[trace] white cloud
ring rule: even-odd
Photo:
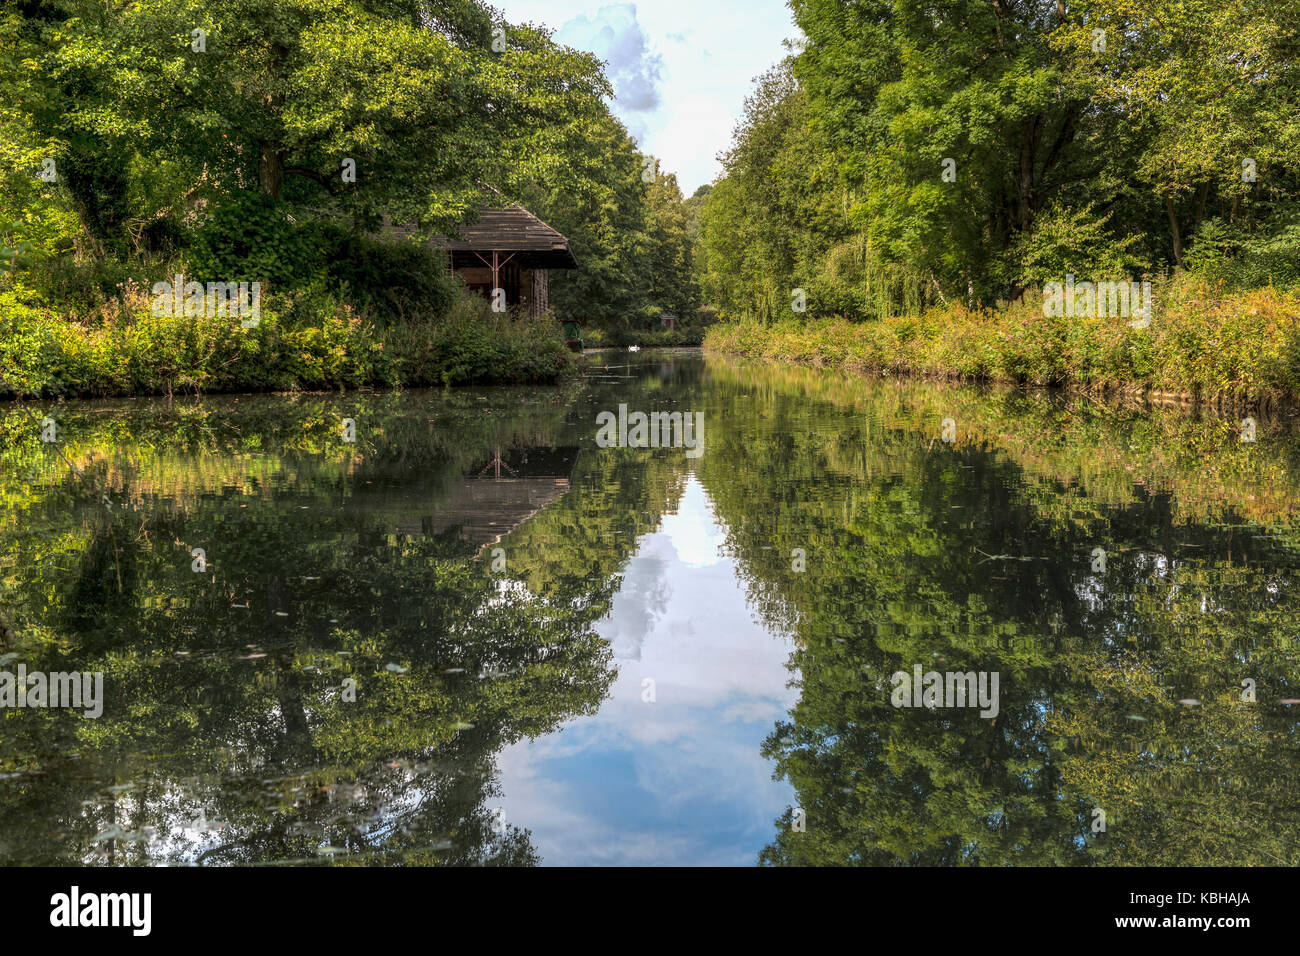
[[[607,62],[606,73],[614,88],[616,110],[634,136],[644,135],[644,125],[636,114],[653,111],[661,105],[659,84],[663,63],[662,55],[651,51],[650,42],[637,19],[637,9],[633,3],[602,6],[593,15],[580,15],[565,22],[556,33],[554,39],[564,45],[592,52]]]
[[[685,489],[675,514],[665,516],[662,527],[662,533],[668,536],[679,560],[689,567],[702,567],[716,563],[723,558],[721,548],[725,541],[725,531],[713,518],[713,508],[701,483],[693,475]]]
[[[663,171],[676,173],[683,192],[688,195],[721,172],[715,156],[729,147],[732,130],[755,78],[786,55],[782,41],[800,35],[783,0],[657,0],[652,4],[603,5],[585,0],[501,0],[507,19],[543,23],[557,31],[556,40],[610,59],[610,76],[619,95],[612,107],[644,150],[660,158]]]

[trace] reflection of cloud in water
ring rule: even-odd
[[[666,571],[671,560],[671,549],[660,535],[650,535],[643,539],[640,551],[631,559],[623,573],[620,590],[613,599],[609,616],[598,624],[598,632],[611,643],[616,660],[639,660],[644,639],[667,608],[669,592],[666,580]]]
[[[704,568],[722,561],[721,547],[725,541],[725,532],[713,516],[712,505],[699,481],[692,476],[688,481],[675,514],[665,515],[659,532],[644,536],[637,551],[625,568],[620,589],[614,598],[609,616],[598,625],[599,634],[611,643],[617,660],[640,660],[642,646],[646,636],[664,615],[672,592],[667,580],[667,570],[675,564],[688,568]],[[692,630],[693,624],[688,621],[681,625]]]
[[[692,475],[683,493],[676,513],[664,517],[661,532],[670,539],[679,560],[689,567],[702,567],[722,561],[721,547],[725,541],[725,530],[714,516],[712,503],[700,482]]]
[[[759,849],[772,839],[773,820],[794,798],[789,784],[771,780],[772,766],[758,752],[763,740],[794,703],[798,692],[787,687],[790,644],[753,621],[731,559],[719,552],[724,537],[701,485],[690,479],[676,515],[665,518],[661,531],[644,537],[626,569],[609,617],[596,626],[614,647],[620,673],[598,715],[569,722],[560,732],[505,748],[499,759],[508,822],[532,830],[534,844],[548,864],[755,864]],[[642,702],[642,680],[654,679],[656,701]]]

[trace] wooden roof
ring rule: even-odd
[[[431,245],[449,250],[453,268],[484,265],[483,256],[490,262],[492,251],[508,255],[513,254],[510,262],[525,268],[570,269],[579,266],[566,237],[518,204],[513,204],[504,208],[483,208],[478,220],[460,227],[460,238],[438,237],[429,241]],[[413,225],[394,225],[385,221],[380,233],[391,239],[407,238],[416,231]]]
[[[502,209],[484,209],[476,222],[460,227],[461,239],[452,239],[446,244],[452,252],[464,252],[503,251],[540,253],[568,260],[567,267],[572,268],[577,265],[566,237],[518,204],[514,204]]]

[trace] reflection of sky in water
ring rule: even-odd
[[[759,850],[773,838],[773,821],[795,798],[789,784],[771,780],[772,765],[758,753],[762,742],[798,698],[787,686],[789,643],[753,621],[731,559],[720,555],[723,536],[703,487],[691,477],[676,514],[666,516],[658,532],[644,536],[626,569],[610,615],[598,624],[598,632],[613,644],[619,675],[598,715],[568,722],[559,732],[506,748],[498,758],[506,820],[529,831],[545,865],[685,864],[754,865]],[[642,702],[642,679],[654,679],[656,702]]]

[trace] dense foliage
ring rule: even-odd
[[[180,273],[195,282],[260,281],[267,308],[301,331],[322,335],[356,313],[379,330],[366,339],[385,343],[389,325],[442,323],[466,292],[445,274],[444,258],[428,242],[473,220],[484,205],[520,201],[568,235],[582,269],[556,278],[550,303],[557,317],[619,329],[657,329],[663,311],[689,318],[697,307],[686,219],[676,181],[641,153],[607,106],[611,91],[601,60],[555,43],[541,27],[511,24],[478,0],[152,0],[125,5],[76,0],[25,0],[0,14],[0,288],[13,292],[2,321],[32,338],[29,306],[65,324],[64,337],[89,339],[135,311],[131,299]],[[44,359],[29,353],[0,372],[16,379]],[[506,329],[507,345],[535,346],[535,336]],[[417,223],[410,239],[395,240],[388,225]],[[190,358],[178,352],[156,358],[184,367]],[[234,384],[258,388],[235,363]],[[423,378],[459,377],[446,367],[428,370]],[[50,367],[50,377],[71,377],[73,369]]]
[[[1039,386],[1069,386],[1093,392],[1147,392],[1252,404],[1289,400],[1300,393],[1300,338],[1295,317],[1300,316],[1300,292],[1266,288],[1226,295],[1203,279],[1190,277],[1178,279],[1162,297],[1165,313],[1147,328],[1135,328],[1111,317],[1045,317],[1037,304],[1021,301],[1004,310],[968,309],[960,304],[915,315],[895,315],[868,322],[851,322],[837,316],[800,321],[792,317],[766,323],[747,318],[709,328],[704,342],[710,349],[731,354],[852,368],[884,374],[1011,382]]]
[[[970,307],[1037,298],[1040,285],[1073,274],[1082,278],[1152,277],[1184,268],[1237,288],[1300,282],[1300,147],[1296,47],[1300,11],[1286,0],[1131,3],[1127,0],[951,2],[791,0],[806,45],[759,80],[725,161],[725,174],[703,202],[699,256],[705,299],[725,316],[868,319],[957,303]],[[792,310],[794,289],[805,291],[806,313]]]

